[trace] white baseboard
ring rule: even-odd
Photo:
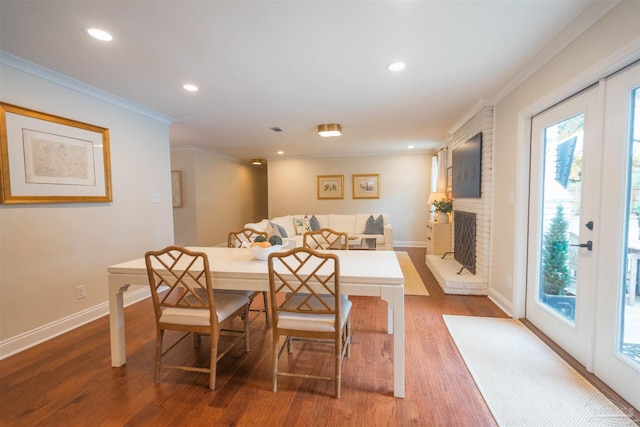
[[[394,247],[425,247],[427,246],[427,242],[425,241],[394,241],[393,244]]]
[[[513,306],[511,302],[503,297],[502,295],[496,292],[490,288],[489,291],[488,298],[493,302],[506,314],[511,317],[513,316]]]
[[[86,324],[103,316],[108,315],[109,311],[109,306],[108,301],[40,327],[0,342],[0,360],[1,360],[41,343]],[[124,293],[124,305],[125,307],[150,297],[150,290],[146,287]]]

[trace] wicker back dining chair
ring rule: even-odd
[[[303,246],[312,249],[333,249],[348,250],[348,234],[345,232],[340,232],[327,228],[322,228],[315,231],[305,232],[303,236]]]
[[[247,246],[254,241],[257,236],[262,236],[266,238],[269,237],[267,233],[263,231],[256,230],[252,228],[244,228],[238,231],[233,231],[228,234],[227,248],[238,248],[242,247]]]
[[[245,296],[232,294],[218,294],[213,292],[208,256],[204,253],[191,251],[181,247],[170,246],[158,251],[150,251],[145,254],[145,260],[155,313],[156,328],[155,381],[159,382],[161,368],[166,368],[209,373],[209,389],[215,389],[217,363],[238,341],[245,340],[245,351],[249,351],[248,302]],[[209,335],[211,340],[209,368],[182,365],[162,364],[162,357],[190,334],[194,334],[194,342],[197,348],[200,343],[200,335]],[[163,351],[163,339],[166,330],[183,332],[182,337]],[[229,343],[224,348],[218,349],[220,335],[231,336]],[[236,317],[240,317],[243,325],[242,329],[230,324]]]
[[[216,292],[235,293],[244,295],[249,301],[250,312],[263,313],[265,317],[266,325],[270,326],[268,298],[266,290],[262,292],[258,291],[226,290],[216,290]],[[245,228],[241,230],[228,233],[228,248],[239,248],[252,243],[257,236],[268,237],[267,233],[250,228]],[[263,300],[263,308],[251,308],[254,298],[260,294],[262,294]]]
[[[278,376],[299,377],[335,381],[335,397],[340,399],[341,365],[345,354],[349,357],[351,337],[350,315],[352,304],[347,297],[340,294],[340,270],[338,257],[331,253],[321,253],[311,249],[300,247],[289,251],[270,254],[268,259],[269,281],[272,312],[273,392],[277,391]],[[333,376],[317,375],[280,370],[279,358],[285,346],[293,353],[293,338],[305,340],[309,339],[327,341],[334,344],[335,363]],[[286,338],[280,346],[281,335]]]

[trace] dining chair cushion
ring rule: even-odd
[[[216,302],[217,301],[218,295],[221,294],[227,293],[228,294],[236,294],[245,296],[248,299],[252,299],[260,293],[260,291],[244,290],[240,290],[220,289],[215,289],[214,292]]]
[[[171,323],[185,325],[209,326],[209,309],[179,308],[167,308],[162,313],[160,320],[161,323]],[[216,293],[214,298],[218,322],[222,322],[244,305],[247,304],[247,298],[242,295],[227,293]]]
[[[335,332],[335,319],[333,314],[313,314],[286,312],[278,311],[278,328],[283,329],[292,329],[309,331],[328,332]],[[341,309],[340,318],[341,326],[344,326],[349,314],[352,304],[346,296],[341,296]],[[295,295],[288,301],[283,304],[283,307],[297,307],[306,296],[304,295]],[[334,306],[333,297],[329,296],[323,296],[329,306]],[[311,298],[312,304],[316,308],[320,308],[321,304]]]

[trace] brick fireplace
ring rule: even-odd
[[[481,198],[462,198],[454,199],[453,204],[454,212],[460,212],[473,215],[475,224],[475,243],[461,242],[456,240],[456,236],[468,233],[464,220],[454,214],[453,222],[452,243],[454,256],[448,255],[443,259],[436,255],[427,255],[426,263],[443,290],[446,294],[461,294],[488,295],[491,215],[493,196],[493,175],[492,171],[493,157],[492,149],[493,143],[493,106],[484,106],[472,117],[451,134],[447,142],[448,156],[448,166],[451,166],[451,154],[453,149],[478,133],[482,131]],[[460,256],[469,256],[468,249],[473,247],[473,255],[476,261],[463,260],[464,264],[457,259]],[[472,265],[473,272],[468,268]]]

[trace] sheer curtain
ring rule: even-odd
[[[432,156],[431,173],[431,179],[430,192],[436,192],[438,189],[438,177],[439,173],[438,168],[438,157],[439,156],[436,155]]]
[[[447,155],[448,153],[446,148],[440,150],[437,154],[437,186],[436,191],[441,192],[446,192],[447,180]]]

